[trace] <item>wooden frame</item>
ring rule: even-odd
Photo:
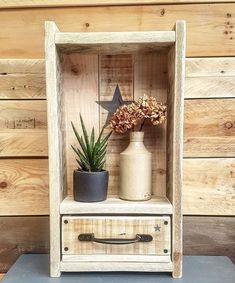
[[[4,0],[0,0],[0,9],[21,8],[21,9],[26,8],[35,7],[60,7],[83,6],[93,6],[124,5],[138,5],[171,4],[182,4],[195,3],[195,0],[98,0],[88,0],[90,1],[84,0],[75,0],[71,3],[66,0],[61,1],[57,0],[49,1],[43,0],[45,1],[39,0],[28,0],[20,1],[20,3],[15,2],[17,1],[10,0],[6,1]],[[197,3],[212,3],[210,2],[216,3],[221,1],[219,0],[197,0]],[[226,0],[226,2],[233,2],[233,0]]]
[[[98,271],[102,265],[102,271],[139,271],[141,266],[141,271],[170,271],[176,279],[182,276],[182,209],[181,200],[182,176],[183,117],[183,100],[185,53],[185,23],[178,20],[173,31],[157,32],[89,33],[60,33],[54,22],[46,22],[45,26],[46,32],[45,50],[46,54],[46,69],[48,125],[49,173],[50,201],[50,273],[52,277],[59,277],[61,271]],[[66,151],[70,142],[67,124],[71,118],[66,116],[68,108],[66,98],[69,92],[63,88],[72,82],[68,79],[69,73],[63,73],[67,60],[71,64],[71,60],[77,60],[74,65],[70,65],[72,72],[76,74],[81,72],[76,55],[81,53],[85,54],[83,67],[87,60],[96,67],[98,63],[95,56],[99,56],[103,54],[118,54],[119,52],[123,54],[133,53],[137,56],[151,52],[159,52],[166,55],[168,66],[168,92],[167,96],[168,112],[168,120],[166,141],[167,149],[167,180],[166,191],[162,197],[155,196],[151,201],[134,205],[123,202],[114,197],[109,196],[108,200],[104,203],[81,205],[75,203],[71,197],[65,194],[72,194],[69,182],[71,171],[70,157]],[[105,217],[112,206],[112,214],[139,215],[172,215],[172,230],[171,235],[172,247],[170,263],[162,262],[153,263],[148,260],[140,263],[134,262],[109,262],[100,261],[91,263],[64,259],[61,249],[61,216],[65,215],[100,214]],[[87,69],[85,79],[97,79],[96,74]],[[89,123],[94,124],[98,111],[94,109],[89,109],[94,117]],[[80,98],[76,94],[76,89],[72,89],[72,98],[84,101],[84,97]],[[95,87],[93,98],[86,98],[94,101],[97,89]],[[84,114],[88,110],[85,106]]]

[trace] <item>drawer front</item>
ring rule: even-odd
[[[171,252],[171,225],[169,216],[145,216],[141,217],[125,216],[88,216],[62,216],[62,254],[65,255],[147,255],[168,256]],[[106,243],[100,243],[99,241],[104,242]],[[106,242],[111,242],[112,244]]]

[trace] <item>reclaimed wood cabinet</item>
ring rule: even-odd
[[[182,271],[182,209],[181,204],[182,170],[183,101],[185,58],[185,21],[177,21],[172,31],[126,32],[60,32],[55,23],[45,22],[46,79],[49,147],[50,228],[50,273],[52,277],[59,277],[61,272],[84,271],[135,271],[172,272],[173,277],[181,277]],[[146,128],[145,146],[153,153],[153,166],[152,199],[148,201],[133,202],[118,199],[119,163],[119,154],[128,143],[128,137],[114,134],[110,140],[108,148],[106,167],[110,172],[109,191],[107,201],[95,203],[82,203],[74,201],[72,195],[72,172],[76,168],[74,155],[69,146],[75,142],[70,122],[77,123],[81,112],[88,128],[95,127],[97,134],[107,117],[107,111],[100,106],[102,101],[111,101],[117,84],[124,100],[131,100],[146,93],[168,104],[167,124],[154,128]]]

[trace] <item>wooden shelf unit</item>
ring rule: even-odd
[[[48,132],[50,209],[50,276],[59,277],[61,272],[84,271],[139,271],[172,272],[173,277],[179,278],[182,274],[182,212],[181,195],[182,179],[183,113],[185,50],[185,21],[177,21],[172,31],[75,33],[59,31],[54,22],[45,22],[45,39]],[[146,126],[145,143],[147,147],[153,154],[153,196],[151,200],[143,202],[134,202],[121,200],[117,197],[119,154],[128,144],[128,139],[127,135],[122,136],[114,135],[110,139],[107,156],[107,168],[110,172],[109,193],[106,201],[97,203],[79,203],[74,201],[72,197],[72,172],[76,168],[75,159],[70,146],[75,140],[70,124],[71,120],[78,125],[78,113],[81,112],[89,130],[93,126],[99,130],[103,124],[108,114],[97,103],[97,101],[111,101],[115,84],[121,88],[121,92],[125,100],[133,99],[145,93],[153,96],[168,104],[167,125],[150,129]],[[66,255],[65,252],[78,244],[77,233],[88,225],[91,233],[93,227],[100,236],[106,236],[131,238],[139,231],[147,231],[153,234],[153,240],[152,244],[156,252],[152,249],[150,254],[143,254],[142,245],[149,243],[136,243],[120,250],[123,254],[119,255],[117,247],[111,248],[112,254],[108,252],[101,254],[101,249],[98,243],[87,244],[87,254],[74,254]],[[66,247],[64,240],[66,230],[68,240],[71,236],[71,247]],[[163,239],[160,252],[158,239]],[[66,227],[72,227],[73,235],[68,231]],[[99,224],[108,226],[99,229]],[[123,231],[120,223],[125,223]],[[131,248],[132,254],[128,254]],[[74,225],[69,222],[74,221]],[[113,254],[116,249],[117,253]]]
[[[118,196],[114,195],[108,197],[106,201],[94,203],[86,203],[78,202],[74,201],[72,196],[67,196],[62,202],[60,206],[60,213],[64,215],[67,214],[80,214],[78,215],[87,214],[143,214],[141,215],[148,214],[153,214],[157,215],[160,214],[164,215],[168,215],[172,214],[172,205],[166,197],[159,197],[153,196],[151,200],[145,201],[131,201],[121,200]]]

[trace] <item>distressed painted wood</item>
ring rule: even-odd
[[[98,0],[76,0],[71,3],[65,0],[42,0],[26,0],[18,2],[17,0],[0,0],[0,9],[20,8],[39,7],[60,7],[83,6],[91,6],[120,5],[138,5],[161,4],[182,4],[187,3],[185,4],[191,3],[195,4],[195,0]],[[208,3],[235,2],[232,0],[228,0],[224,1],[218,0],[197,0],[196,4],[197,3]]]
[[[104,213],[109,214],[111,210],[113,214],[118,214],[122,213],[131,214],[141,214],[146,212],[148,214],[172,214],[172,206],[170,202],[166,198],[154,197],[151,200],[143,202],[124,201],[118,198],[118,196],[114,196],[110,195],[108,199],[102,202],[96,203],[79,203],[74,201],[72,195],[65,198],[61,204],[60,209],[61,214],[91,214],[91,213],[95,214]]]
[[[195,215],[219,215],[235,215],[235,190],[234,186],[235,182],[235,158],[215,158],[211,159],[184,159],[184,179],[183,202],[184,214]]]
[[[12,265],[22,253],[47,253],[49,249],[49,218],[41,216],[35,216],[33,217],[0,217],[0,231],[1,229],[0,238],[0,272],[7,272]]]
[[[73,31],[80,32],[86,31],[91,32],[100,31],[139,31],[170,30],[177,19],[184,19],[187,23],[187,56],[234,56],[235,54],[233,33],[234,29],[233,21],[235,12],[235,3],[228,4],[201,4],[195,5],[191,4],[179,5],[153,5],[143,6],[83,7],[69,7],[65,9],[57,8],[34,8],[5,10],[1,10],[0,24],[5,27],[1,31],[1,40],[0,53],[1,58],[44,58],[44,52],[43,47],[44,35],[43,24],[45,20],[49,19],[57,22],[60,29],[65,32]]]
[[[167,113],[167,162],[166,193],[173,206],[172,225],[172,251],[173,273],[173,278],[180,278],[182,275],[182,173],[183,175],[182,167],[183,145],[183,129],[184,107],[184,90],[185,68],[185,21],[178,21],[175,26],[176,34],[176,41],[175,46],[171,47],[168,54],[168,73],[169,87],[167,99],[168,112]]]
[[[135,257],[139,255],[151,256],[154,262],[154,255],[161,256],[167,256],[170,262],[171,241],[170,230],[170,217],[168,216],[161,217],[153,216],[152,217],[148,216],[115,216],[93,216],[89,217],[87,216],[82,217],[78,216],[62,216],[62,253],[65,255],[100,255],[104,254],[113,255],[118,254],[129,255],[133,255],[131,261],[135,261]],[[78,240],[77,236],[84,233],[94,233],[95,238],[110,238],[131,239],[136,237],[136,234],[147,234],[153,236],[153,241],[146,243],[137,243],[126,245],[107,245],[91,242],[83,242]],[[159,228],[160,231],[156,231],[156,227]]]
[[[19,215],[48,215],[48,163],[47,159],[0,159],[0,216]]]
[[[235,152],[235,129],[234,125],[235,117],[235,99],[198,99],[194,100],[186,100],[185,103],[184,129],[185,133],[184,140],[184,157],[233,157]]]
[[[45,99],[45,78],[44,61],[43,59],[39,60],[35,59],[30,60],[18,59],[14,59],[10,60],[6,59],[0,59],[0,99]]]

